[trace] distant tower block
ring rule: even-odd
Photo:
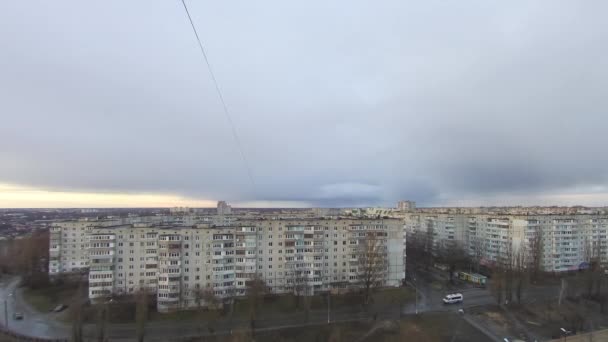
[[[416,202],[412,201],[399,201],[397,204],[397,208],[399,211],[406,212],[414,210],[416,207]]]
[[[232,207],[229,205],[228,205],[226,201],[218,201],[217,208],[217,215],[223,216],[224,215],[230,215]]]

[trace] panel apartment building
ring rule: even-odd
[[[89,254],[89,236],[93,229],[124,224],[145,223],[152,225],[157,224],[169,224],[177,226],[191,226],[198,223],[203,223],[219,225],[231,224],[236,218],[225,216],[222,217],[213,215],[208,216],[188,215],[172,216],[174,215],[160,215],[158,216],[138,216],[122,218],[112,218],[106,219],[86,218],[75,220],[67,220],[55,222],[50,226],[49,257],[49,273],[51,276],[68,273],[84,272],[88,270],[90,261]]]
[[[82,219],[70,221],[69,220],[53,223],[50,228],[49,241],[49,273],[51,276],[64,273],[74,273],[88,270],[89,265],[88,250],[90,232],[95,228],[100,227],[116,225],[120,223],[120,220],[102,220]]]
[[[530,264],[536,252],[544,272],[559,272],[577,270],[585,267],[591,259],[599,260],[603,265],[608,264],[608,216],[596,214],[559,215],[551,214],[514,215],[504,214],[498,215],[476,214],[440,213],[417,211],[419,212],[405,214],[405,228],[409,238],[420,237],[429,234],[433,237],[433,249],[444,248],[450,244],[457,244],[482,264],[492,265],[505,259],[509,254],[514,255],[519,252],[523,253]]]
[[[268,219],[242,220],[228,226],[201,224],[185,226],[139,223],[92,227],[84,225],[82,231],[87,240],[86,252],[78,255],[88,260],[80,265],[89,267],[89,298],[94,299],[107,297],[112,294],[128,294],[144,289],[157,294],[158,311],[168,311],[199,305],[201,290],[211,290],[218,298],[245,295],[248,281],[255,277],[263,279],[273,293],[287,293],[297,291],[302,294],[310,294],[353,287],[359,284],[359,259],[372,240],[376,251],[381,254],[385,265],[383,272],[383,286],[400,286],[405,276],[405,239],[402,219],[342,219],[298,218],[294,219]],[[60,251],[60,260],[71,261],[72,250],[73,244],[66,244]],[[73,227],[61,223],[62,231],[73,232]],[[54,270],[64,272],[71,269],[62,265]]]

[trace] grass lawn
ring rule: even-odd
[[[240,331],[236,332],[231,336],[225,335],[202,338],[195,338],[188,341],[190,342],[200,342],[204,341],[225,342],[248,342],[253,340],[259,341],[296,342],[321,341],[342,342],[355,342],[372,328],[371,322],[357,322],[355,323],[345,323],[326,325],[318,325],[270,331],[264,331],[256,333],[253,339],[248,331]]]
[[[48,312],[60,304],[69,304],[78,291],[77,287],[61,285],[63,286],[56,286],[52,285],[47,287],[37,289],[23,288],[23,297],[25,301],[39,312]]]
[[[301,313],[305,311],[306,301],[308,301],[311,310],[325,310],[327,307],[327,296],[321,296],[303,297],[298,298],[292,295],[278,295],[259,299],[257,317],[268,317],[279,316],[285,314]],[[167,313],[150,312],[150,319],[163,321],[218,320],[228,319],[229,315],[229,307],[223,312],[215,310],[201,311],[192,310]],[[373,293],[373,305],[383,307],[414,300],[415,294],[412,289],[404,287],[394,288],[384,289]],[[334,310],[342,308],[359,308],[362,301],[361,295],[351,293],[342,295],[331,295],[331,305]],[[238,298],[234,307],[234,319],[248,319],[251,313],[251,299],[246,298]]]
[[[222,319],[221,312],[214,310],[205,311],[187,310],[178,311],[166,313],[150,312],[149,319],[152,321],[210,321],[215,320]]]
[[[431,284],[431,287],[436,290],[444,290],[445,287],[443,283],[437,281],[433,281]]]
[[[408,317],[398,321],[363,321],[291,328],[272,331],[262,331],[255,334],[255,341],[303,342],[312,341],[347,342],[361,341],[366,342],[395,342],[399,341],[434,342],[452,342],[459,341],[476,342],[487,341],[487,337],[468,324],[461,316],[455,313],[435,313]],[[252,340],[248,331],[240,331],[231,336],[216,336],[214,338],[194,339],[190,341],[238,342]]]
[[[369,337],[365,341],[373,342],[380,341],[402,341],[406,340],[411,341],[429,342],[450,341],[468,341],[472,342],[479,341],[487,341],[487,337],[465,321],[461,316],[455,313],[429,313],[416,316],[409,317],[400,321],[396,329],[386,331],[382,331]]]
[[[373,296],[374,303],[385,305],[406,302],[411,300],[415,300],[415,291],[408,287],[401,287],[397,288],[391,288],[382,290],[374,293]]]
[[[272,296],[261,299],[258,305],[258,315],[267,317],[277,316],[305,311],[306,302],[309,303],[310,310],[325,310],[327,306],[327,296],[297,297],[290,295],[280,295]],[[23,288],[23,299],[39,312],[48,312],[60,304],[70,305],[78,289],[76,285],[52,285],[44,288],[36,289]],[[202,320],[207,321],[228,319],[228,309],[223,312],[215,310],[187,310],[168,313],[158,313],[151,307],[149,319],[153,321],[193,321]],[[373,304],[380,307],[408,301],[414,299],[414,292],[409,288],[402,287],[379,290],[373,293]],[[134,305],[127,303],[115,303],[110,306],[110,322],[133,322],[134,312]],[[359,294],[351,293],[352,294],[331,295],[331,305],[333,309],[348,308],[358,308],[363,300]],[[234,319],[247,319],[251,312],[251,303],[249,298],[239,298],[235,305]],[[85,320],[89,321],[95,318],[95,308],[87,306],[83,313]],[[82,289],[81,295],[84,300],[87,296],[86,289]]]
[[[608,315],[601,312],[599,303],[593,301],[581,299],[577,301],[565,299],[560,306],[556,301],[539,302],[520,306],[512,306],[511,310],[523,323],[530,330],[540,336],[547,338],[559,338],[561,334],[560,328],[564,328],[578,333],[587,332],[593,329],[598,329],[604,327],[608,327]],[[600,339],[594,339],[594,341],[604,341]]]

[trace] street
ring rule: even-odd
[[[35,310],[25,303],[23,301],[20,291],[17,287],[19,280],[18,278],[8,278],[4,277],[0,283],[0,300],[2,300],[2,306],[0,309],[0,324],[5,327],[8,322],[8,329],[14,332],[31,337],[52,338],[64,338],[68,336],[69,329],[64,324],[57,322],[50,317],[51,313],[40,313]],[[18,312],[23,314],[23,319],[19,320],[14,319],[14,312]]]
[[[393,308],[387,308],[382,312],[363,312],[351,309],[332,310],[330,314],[331,322],[355,321],[365,319],[396,319],[404,315],[411,315],[424,312],[451,311],[456,312],[460,309],[464,309],[466,314],[467,309],[472,307],[496,304],[495,299],[488,289],[470,287],[458,290],[464,297],[464,301],[459,304],[447,305],[443,304],[442,299],[446,293],[434,289],[430,283],[422,281],[420,277],[415,284],[408,284],[418,290],[420,300],[401,306],[397,303]],[[23,301],[21,290],[17,288],[19,278],[5,278],[0,285],[0,299],[7,299],[8,327],[11,331],[28,336],[46,338],[68,338],[71,330],[71,325],[54,320],[53,313],[43,313],[37,312]],[[209,331],[204,321],[154,321],[147,324],[146,331],[146,341],[164,341],[177,337],[183,337],[207,335]],[[323,310],[310,311],[307,319],[303,312],[264,317],[256,321],[256,330],[269,330],[290,327],[326,324],[328,318],[327,311]],[[227,319],[214,321],[213,328],[215,334],[227,334],[235,330],[246,330],[250,328],[250,320],[236,319],[231,322]],[[135,327],[131,322],[122,324],[110,324],[106,333],[114,340],[129,340],[135,337]],[[534,300],[551,296],[556,296],[558,292],[547,288],[532,288],[525,289],[524,300]],[[83,333],[88,337],[95,337],[95,324],[85,324]],[[13,315],[16,311],[24,314],[23,320],[14,320]],[[0,321],[4,326],[5,318],[3,307],[0,311]]]

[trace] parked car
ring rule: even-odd
[[[66,309],[67,307],[67,305],[63,304],[59,304],[59,305],[55,307],[52,311],[55,312],[60,312]]]
[[[19,312],[15,312],[13,315],[14,319],[17,320],[22,320],[24,318],[23,314]]]

